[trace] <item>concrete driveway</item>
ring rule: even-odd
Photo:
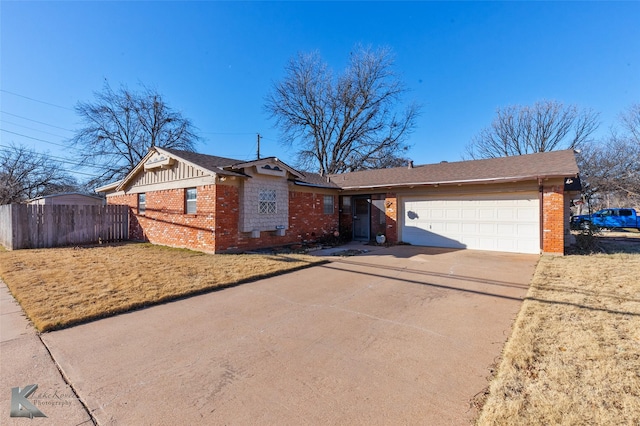
[[[93,425],[92,419],[61,374],[47,349],[42,343],[32,325],[26,318],[21,307],[15,300],[4,283],[0,279],[0,424],[9,426],[18,425]],[[11,417],[11,412],[19,407],[20,399],[14,400],[14,388],[18,388],[23,394],[29,386],[34,384],[39,386],[25,399],[47,417],[34,417],[32,424],[24,417]],[[32,408],[25,405],[20,414],[28,415]]]
[[[238,425],[363,424],[420,424],[439,425],[468,424],[476,415],[469,401],[486,386],[490,366],[496,361],[531,279],[539,256],[398,246],[351,257],[332,257],[328,264],[43,335],[43,339],[58,365],[99,424],[141,425],[212,424]]]

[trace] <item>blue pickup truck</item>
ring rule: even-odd
[[[616,228],[635,228],[640,229],[640,223],[636,212],[634,209],[626,208],[613,208],[609,209],[604,209],[590,215],[576,215],[571,218],[571,227],[574,229],[586,229],[594,225],[598,227],[611,229]]]

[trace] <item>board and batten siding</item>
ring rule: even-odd
[[[0,243],[8,249],[44,248],[95,243],[128,240],[129,210],[128,206],[116,205],[35,205],[13,204],[0,206]]]
[[[130,181],[122,191],[107,194],[107,198],[118,195],[127,194],[132,194],[185,188],[216,184],[216,176],[182,161],[177,161],[169,168],[156,168],[142,171]]]
[[[150,185],[167,182],[202,177],[206,174],[201,170],[191,165],[190,165],[178,160],[175,166],[168,168],[162,168],[147,170],[140,174],[134,182],[132,186],[139,186]]]

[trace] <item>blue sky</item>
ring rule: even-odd
[[[621,111],[640,100],[640,2],[212,2],[17,2],[1,0],[0,7],[0,145],[21,144],[64,159],[75,153],[65,143],[81,123],[72,108],[79,101],[90,101],[106,80],[115,88],[123,84],[134,90],[140,82],[159,90],[169,105],[194,122],[205,141],[197,147],[199,152],[247,160],[255,158],[257,132],[262,135],[262,156],[273,155],[294,165],[293,153],[278,144],[279,132],[263,110],[264,100],[274,81],[281,80],[286,62],[298,52],[317,50],[337,72],[346,66],[349,53],[355,44],[392,47],[396,57],[395,68],[410,90],[407,100],[415,100],[424,106],[409,143],[413,146],[408,155],[417,164],[459,160],[471,138],[491,123],[497,108],[549,99],[599,111],[602,123],[597,136],[605,135]],[[66,162],[68,169],[81,170]]]

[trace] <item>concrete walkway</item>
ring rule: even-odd
[[[34,328],[25,316],[21,308],[10,293],[4,282],[0,281],[0,425],[11,425],[39,424],[46,425],[93,425],[91,418],[70,387],[65,381],[45,346],[41,341]],[[32,424],[24,417],[10,417],[12,389],[17,387],[22,389],[35,383],[38,387],[27,399],[47,417],[35,417]]]
[[[352,245],[313,253],[331,261],[327,264],[42,335],[44,346],[2,284],[2,391],[0,424],[17,424],[25,419],[8,419],[10,388],[36,383],[50,395],[65,395],[69,406],[40,406],[52,424],[90,424],[90,419],[57,370],[58,365],[99,424],[228,424],[232,425],[385,424],[465,425],[472,421],[476,413],[470,403],[474,396],[486,387],[489,370],[502,349],[534,271],[539,256],[402,246],[390,247]],[[344,257],[332,255],[345,249],[360,255]]]

